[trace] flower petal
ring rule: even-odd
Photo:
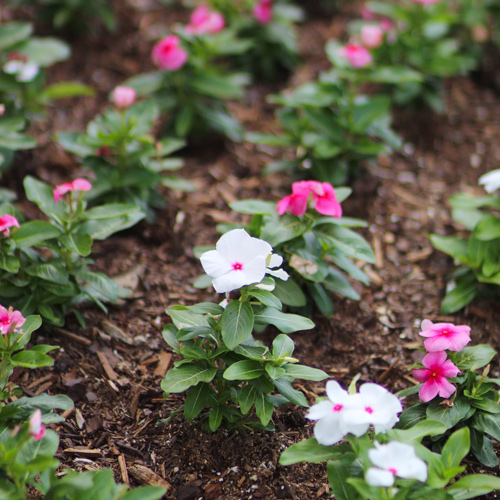
[[[365,475],[365,479],[368,484],[373,487],[391,487],[394,483],[394,475],[390,472],[386,470],[378,468],[372,467],[367,470]]]

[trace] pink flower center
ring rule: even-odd
[[[450,334],[450,332],[449,331],[445,329],[446,330],[442,330],[441,333],[442,335],[446,336]]]
[[[239,271],[243,270],[243,264],[239,262],[236,262],[232,264],[232,267],[234,271]]]
[[[333,407],[333,411],[336,412],[338,412],[342,410],[343,409],[343,405],[341,404],[337,404]]]
[[[397,473],[397,470],[394,468],[388,468],[387,470],[393,474],[394,475],[398,474]]]
[[[365,406],[365,411],[370,414],[372,414],[374,410],[369,406],[367,406],[366,408]]]

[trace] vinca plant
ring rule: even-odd
[[[422,322],[420,335],[426,338],[424,343],[426,352],[421,364],[412,370],[412,374],[419,384],[401,392],[401,396],[408,396],[418,391],[420,402],[411,405],[402,414],[398,426],[402,428],[410,428],[418,422],[427,418],[441,421],[444,425],[443,431],[435,435],[426,444],[435,451],[439,451],[450,434],[459,429],[466,427],[471,431],[471,452],[477,460],[487,467],[496,467],[498,463],[491,438],[499,440],[500,410],[498,389],[500,379],[488,377],[490,362],[497,352],[486,344],[466,347],[470,340],[470,326],[447,323],[433,323],[427,319]],[[483,372],[477,373],[481,368]]]
[[[322,399],[310,408],[307,418],[317,421],[314,428],[314,437],[292,445],[280,456],[280,464],[287,465],[302,462],[320,463],[328,460],[327,469],[331,492],[337,500],[401,500],[405,499],[426,500],[430,498],[441,500],[460,500],[479,497],[500,487],[500,479],[486,474],[473,474],[454,479],[467,468],[460,464],[469,451],[471,440],[469,429],[464,427],[453,432],[446,441],[439,454],[431,451],[421,444],[422,439],[431,439],[445,431],[446,425],[439,420],[425,419],[406,430],[393,428],[403,407],[398,398],[377,384],[364,383],[356,393],[354,382],[347,392],[335,381],[329,381],[326,386],[327,399]]]
[[[241,426],[273,430],[272,418],[274,408],[290,402],[303,406],[308,406],[305,396],[291,385],[294,379],[321,380],[328,376],[323,371],[298,364],[298,360],[293,357],[294,342],[287,334],[313,328],[314,324],[308,318],[282,312],[282,303],[272,292],[276,281],[288,279],[287,272],[277,268],[282,264],[282,257],[272,253],[272,246],[265,241],[251,236],[243,229],[233,229],[219,239],[215,250],[206,251],[201,257],[201,262],[206,273],[211,277],[213,286],[218,293],[226,293],[226,298],[220,305],[208,302],[187,306],[175,306],[166,311],[172,321],[163,331],[164,340],[182,357],[168,373],[160,385],[165,394],[187,392],[184,408],[185,419],[191,420],[201,414],[203,427],[214,433],[221,425],[230,429]],[[283,333],[277,335],[269,348],[255,338],[255,334],[267,325],[272,325]],[[229,294],[239,289],[238,298]]]
[[[457,311],[466,306],[477,297],[491,298],[498,295],[500,280],[500,219],[497,212],[500,207],[500,198],[492,194],[484,196],[475,196],[464,193],[451,196],[452,216],[457,223],[464,225],[469,234],[462,236],[445,236],[434,234],[430,236],[431,241],[435,248],[449,255],[454,259],[456,268],[452,273],[441,307],[444,314],[449,314]],[[492,193],[500,187],[500,170],[494,170],[480,178],[480,182],[485,188],[488,193]]]
[[[170,158],[169,155],[184,146],[184,141],[171,138],[156,141],[152,131],[159,114],[158,106],[153,102],[135,103],[135,91],[127,87],[117,87],[112,94],[115,109],[110,109],[90,122],[85,133],[71,132],[63,132],[58,135],[59,143],[67,150],[82,158],[82,167],[90,168],[96,174],[92,189],[85,198],[90,204],[115,203],[125,203],[135,205],[145,213],[148,221],[154,220],[154,210],[164,206],[164,200],[157,188],[160,184],[179,189],[192,190],[193,184],[172,175],[166,175],[165,172],[179,169],[184,165],[180,158]]]
[[[238,44],[234,44],[231,35],[227,37],[224,32],[201,36],[186,28],[162,38],[153,48],[152,60],[159,70],[138,75],[128,80],[125,85],[134,89],[138,95],[151,97],[158,106],[161,113],[167,114],[165,131],[168,135],[173,133],[182,138],[202,135],[208,132],[216,132],[226,136],[233,140],[240,140],[242,135],[241,125],[229,112],[224,101],[231,99],[240,99],[243,95],[243,89],[249,80],[245,73],[228,72],[215,61],[219,58],[225,57],[233,50],[241,50]]]
[[[246,228],[252,235],[262,238],[271,243],[277,252],[284,256],[284,267],[291,276],[287,281],[278,281],[273,292],[285,305],[311,315],[311,307],[314,303],[321,313],[329,318],[335,311],[330,291],[358,301],[360,297],[344,273],[368,286],[369,280],[366,274],[354,263],[353,259],[370,263],[375,263],[375,257],[371,248],[364,238],[350,228],[366,227],[366,223],[361,220],[342,216],[341,202],[350,195],[351,190],[347,188],[334,189],[330,184],[313,181],[301,181],[292,184],[293,192],[275,204],[259,200],[243,200],[234,202],[230,205],[233,210],[253,216]]]
[[[83,325],[83,316],[72,306],[90,300],[106,311],[104,302],[117,300],[120,291],[115,281],[103,274],[89,269],[91,248],[94,240],[101,240],[116,232],[132,226],[145,216],[134,204],[112,203],[87,209],[82,194],[92,188],[88,181],[80,179],[57,186],[55,190],[46,184],[27,175],[24,184],[27,198],[36,204],[50,221],[34,220],[20,224],[14,216],[6,214],[0,218],[3,237],[0,243],[0,299],[8,301],[25,315],[37,311],[48,324],[59,326],[64,325],[64,316],[71,310]]]

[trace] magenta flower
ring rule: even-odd
[[[131,106],[135,101],[136,97],[136,93],[134,89],[129,87],[123,86],[117,86],[114,90],[112,95],[113,103],[119,108],[127,108]]]
[[[354,68],[360,68],[365,67],[371,63],[373,59],[370,53],[366,48],[361,45],[353,43],[350,43],[341,49],[341,53],[348,61],[350,65]]]
[[[304,214],[307,208],[308,202],[311,195],[314,207],[318,212],[324,215],[329,215],[338,218],[342,215],[341,204],[337,201],[334,188],[328,182],[321,183],[317,181],[300,181],[292,184],[292,194],[285,197],[279,201],[275,209],[281,216],[288,211],[293,215],[300,216]]]
[[[152,61],[159,69],[167,69],[173,71],[178,69],[184,65],[188,58],[188,54],[186,50],[179,46],[180,42],[180,38],[176,35],[169,35],[160,40],[154,47],[152,53]]]
[[[224,18],[219,12],[212,10],[206,5],[199,5],[193,12],[190,19],[190,23],[186,27],[186,31],[195,34],[203,34],[208,33],[213,34],[219,32],[224,28],[225,24]]]
[[[11,307],[8,309],[0,305],[0,334],[4,335],[20,327],[25,323],[25,319],[19,311],[15,310]]]
[[[418,334],[424,337],[429,337],[424,342],[425,347],[428,352],[432,352],[448,350],[460,352],[470,341],[470,334],[471,328],[465,325],[460,325],[456,326],[450,323],[438,323],[434,324],[429,320],[424,320],[421,325],[422,331]]]
[[[46,433],[46,429],[42,422],[42,414],[40,409],[37,409],[33,414],[30,419],[29,424],[29,431],[33,438],[38,441],[42,439]]]
[[[260,24],[268,24],[272,20],[273,14],[272,9],[273,5],[273,0],[259,0],[255,6],[253,10],[253,14],[254,16]]]
[[[10,234],[10,228],[13,227],[19,227],[19,223],[15,217],[9,214],[4,214],[6,215],[0,216],[0,233],[2,233],[7,238]]]
[[[424,357],[422,363],[424,368],[412,370],[412,374],[416,380],[423,383],[420,389],[419,394],[420,400],[427,403],[438,395],[444,398],[449,398],[455,392],[456,387],[448,381],[447,377],[456,377],[460,370],[448,359],[444,351],[430,352]]]
[[[92,187],[91,183],[86,180],[82,179],[76,179],[75,181],[56,186],[54,193],[54,201],[57,203],[62,199],[64,194],[74,191],[89,191]]]
[[[364,46],[368,48],[377,48],[382,44],[384,36],[384,30],[382,26],[373,24],[362,26],[361,35],[361,41]]]

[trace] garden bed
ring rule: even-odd
[[[118,480],[138,484],[138,465],[154,473],[147,481],[162,486],[162,479],[172,485],[167,499],[308,499],[329,498],[325,466],[305,464],[283,467],[277,462],[283,449],[311,435],[312,425],[305,418],[306,409],[289,405],[275,412],[275,433],[242,429],[231,433],[221,429],[214,434],[202,433],[196,420],[188,424],[180,413],[159,424],[183,403],[183,394],[163,398],[159,383],[175,359],[160,332],[168,320],[164,309],[176,304],[193,304],[204,299],[218,301],[216,293],[196,289],[191,285],[203,269],[191,250],[197,245],[212,244],[217,238],[216,223],[242,220],[227,204],[239,199],[258,198],[275,201],[289,192],[290,179],[284,175],[263,176],[262,167],[273,152],[248,143],[232,143],[210,138],[187,150],[187,167],[180,173],[196,184],[196,191],[188,194],[162,189],[167,204],[153,224],[142,223],[95,246],[94,269],[115,277],[133,290],[132,297],[110,307],[108,316],[91,306],[80,309],[88,325],[84,330],[71,318],[62,330],[37,332],[34,342],[59,345],[53,368],[35,371],[16,370],[14,380],[26,394],[68,394],[76,407],[67,413],[65,422],[56,426],[62,442],[57,455],[63,468],[86,470],[112,466]],[[451,219],[448,201],[453,194],[477,185],[478,176],[496,167],[500,159],[500,95],[470,79],[460,78],[447,82],[446,115],[437,115],[429,111],[397,111],[395,127],[407,143],[402,151],[368,168],[353,186],[353,194],[343,206],[344,214],[369,221],[364,234],[375,250],[377,264],[364,266],[373,283],[368,287],[357,286],[361,301],[335,298],[335,314],[329,319],[316,315],[314,330],[292,334],[297,347],[294,355],[305,365],[322,369],[345,386],[360,372],[360,382],[375,381],[395,392],[413,384],[407,368],[420,359],[418,326],[423,318],[471,325],[473,344],[484,342],[499,347],[500,331],[498,303],[476,302],[454,317],[443,317],[439,311],[451,260],[431,246],[429,233],[445,234],[461,229]],[[157,23],[169,22],[167,11],[147,2],[131,2],[119,10],[120,32],[74,42],[72,58],[56,66],[50,76],[53,81],[75,79],[95,86],[99,97],[60,101],[49,117],[49,128],[33,129],[43,147],[19,156],[14,168],[4,177],[4,186],[14,189],[22,196],[21,182],[27,172],[55,185],[75,176],[77,165],[72,157],[48,141],[56,130],[80,130],[105,105],[108,91],[128,77],[151,68],[149,55]],[[303,62],[289,80],[294,84],[304,82],[328,66],[322,49],[327,39],[339,34],[349,15],[312,18],[299,27]],[[231,103],[231,109],[248,130],[273,129],[272,107],[266,103],[266,95],[284,88],[287,82],[273,85],[259,84],[251,87],[242,101]],[[297,383],[311,404],[324,393],[324,382]],[[472,463],[468,466],[477,473],[487,469]],[[33,205],[23,201],[23,210],[33,213]],[[272,331],[262,337],[271,340]],[[494,493],[484,498],[498,498]]]

